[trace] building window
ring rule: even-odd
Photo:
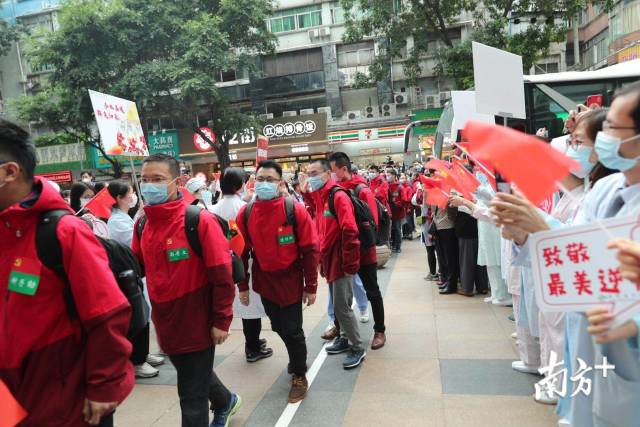
[[[625,4],[624,9],[623,28],[624,34],[628,34],[640,30],[640,2],[634,2],[636,3]]]
[[[269,28],[272,33],[276,33],[308,28],[322,25],[322,20],[321,5],[312,5],[314,6],[303,7],[284,10],[276,12],[268,21]]]
[[[332,5],[331,10],[332,24],[341,24],[345,22],[345,17],[344,10],[338,3]]]

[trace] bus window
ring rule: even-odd
[[[549,138],[553,138],[563,135],[564,122],[568,116],[568,112],[557,103],[535,86],[532,89],[533,105],[533,114],[531,118],[533,123],[533,132],[541,128],[546,128],[549,132]]]

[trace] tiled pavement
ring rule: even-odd
[[[403,426],[476,427],[549,427],[557,425],[553,407],[536,404],[531,396],[537,377],[514,372],[509,365],[516,358],[515,342],[509,337],[515,327],[506,317],[512,310],[485,304],[480,296],[469,298],[456,295],[438,295],[436,285],[423,280],[426,271],[426,253],[418,241],[404,242],[403,253],[379,272],[379,280],[384,290],[388,344],[381,350],[369,352],[362,367],[353,371],[344,371],[341,366],[344,355],[328,356],[322,365],[306,399],[301,403],[289,426],[373,426],[382,425]],[[234,320],[228,341],[216,349],[216,372],[229,388],[242,395],[244,404],[230,426],[274,426],[285,408],[290,378],[286,373],[286,349],[279,339],[270,329],[268,319],[263,319],[263,335],[275,351],[272,358],[249,364],[244,361],[244,342],[240,321]],[[138,382],[134,391],[116,413],[116,427],[180,426],[180,415],[173,367],[162,366],[160,377]],[[318,337],[327,325],[326,312],[327,286],[321,283],[317,303],[305,310],[304,327],[308,340],[310,367],[325,343]],[[361,326],[361,333],[370,341],[372,322]]]

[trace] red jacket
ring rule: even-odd
[[[232,319],[232,305],[235,294],[228,243],[216,219],[206,210],[201,211],[198,232],[203,251],[202,259],[193,253],[187,240],[184,223],[187,203],[181,198],[177,200],[144,208],[147,220],[140,242],[135,232],[131,248],[145,266],[149,296],[153,307],[152,316],[157,332],[159,342],[164,351],[171,355],[199,351],[212,345],[210,330],[212,326],[227,331]]]
[[[404,196],[406,200],[405,203],[406,211],[408,211],[412,208],[411,204],[411,200],[413,196],[414,192],[414,191],[411,185],[407,183],[406,182],[403,186],[403,191],[405,192]]]
[[[389,190],[391,198],[390,202],[392,219],[397,220],[403,219],[406,215],[406,208],[407,202],[410,202],[410,197],[407,201],[407,192],[404,187],[397,182],[389,184]]]
[[[358,239],[358,232],[353,205],[348,195],[340,191],[334,195],[334,205],[337,215],[336,219],[329,210],[328,199],[331,188],[338,186],[336,182],[330,179],[323,188],[314,192],[305,194],[305,199],[315,208],[315,221],[320,242],[321,262],[321,273],[329,283],[341,278],[348,274],[353,275],[358,272],[360,264],[360,243]]]
[[[283,307],[302,301],[303,291],[315,295],[317,288],[317,274],[319,258],[319,251],[315,226],[303,203],[294,202],[296,223],[295,229],[285,226],[286,214],[283,196],[273,200],[256,200],[253,205],[246,231],[244,218],[246,205],[241,208],[236,219],[240,232],[245,238],[245,259],[248,259],[249,249],[253,249],[252,280],[252,289],[266,299]],[[248,290],[248,277],[247,282],[239,284],[240,291]]]
[[[0,298],[0,378],[30,415],[19,425],[26,427],[62,426],[67,427],[86,426],[82,413],[85,398],[100,402],[122,402],[131,391],[134,384],[133,368],[129,360],[131,345],[126,337],[130,318],[130,308],[109,267],[106,253],[86,223],[72,215],[62,217],[57,228],[64,266],[78,312],[78,319],[71,321],[63,295],[64,285],[60,277],[40,263],[35,246],[36,225],[43,212],[55,209],[71,209],[51,186],[36,178],[33,192],[28,198],[1,211],[0,217],[0,279],[3,285]],[[20,273],[40,276],[35,292],[32,296],[8,290],[10,279]]]
[[[376,227],[379,224],[378,211],[376,200],[373,193],[363,178],[357,175],[352,175],[351,180],[337,183],[344,188],[355,192],[357,186],[363,184],[364,186],[358,194],[358,198],[366,203],[369,207],[372,213]],[[360,264],[363,265],[377,264],[376,246],[373,246],[363,250],[361,247]]]
[[[387,209],[390,213],[389,196],[389,185],[384,174],[380,175],[370,182],[370,187],[373,192],[376,199],[380,200],[381,202]]]

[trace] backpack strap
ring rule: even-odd
[[[357,198],[359,198],[359,194],[361,190],[367,187],[367,185],[361,183],[357,185],[354,190],[354,193]]]
[[[255,199],[253,199],[246,205],[243,217],[243,225],[245,230],[245,234],[243,237],[247,240],[250,245],[252,245],[248,227],[250,215],[254,205]]]
[[[55,272],[64,284],[63,294],[69,317],[73,320],[78,318],[77,308],[74,301],[68,277],[64,269],[61,246],[57,234],[57,227],[60,220],[63,216],[72,214],[66,210],[59,209],[49,211],[42,214],[37,225],[36,232],[36,249],[38,257],[43,265]]]
[[[198,257],[202,257],[202,246],[198,234],[198,228],[201,210],[203,210],[199,207],[194,205],[188,205],[185,214],[185,231],[189,245]]]
[[[341,187],[337,186],[331,189],[329,194],[328,201],[329,210],[333,216],[337,219],[337,214],[335,210],[334,200],[335,194],[339,191],[345,192],[349,197],[351,197],[351,193],[347,190]]]
[[[294,235],[296,239],[296,243],[298,243],[297,228],[297,222],[295,214],[295,200],[291,197],[286,197],[284,202],[285,210],[285,214],[286,220],[285,225],[291,225],[293,229]]]
[[[142,233],[144,229],[147,219],[146,215],[141,215],[136,224],[135,229],[139,244],[141,241]]]

